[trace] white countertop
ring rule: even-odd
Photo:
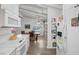
[[[18,33],[17,38],[16,40],[8,40],[1,44],[0,45],[0,55],[8,55],[13,51],[20,45],[19,43],[20,39],[21,41],[23,37],[27,37],[29,35],[23,35],[19,34]]]

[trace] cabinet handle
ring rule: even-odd
[[[21,40],[18,42],[21,43],[23,41]]]

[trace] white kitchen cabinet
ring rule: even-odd
[[[16,55],[16,49],[9,54],[11,55]]]
[[[19,4],[2,4],[1,7],[3,9],[6,11],[7,11],[15,15],[19,15]]]
[[[0,27],[21,27],[21,19],[19,17],[19,6],[14,4],[10,5],[9,3],[8,5],[6,4],[2,5],[4,4],[0,5]]]
[[[18,47],[16,49],[16,55],[26,55],[29,47],[29,35],[19,35],[19,38],[17,39],[20,39]]]
[[[26,49],[26,44],[24,43],[20,45],[16,50],[16,55],[25,55],[27,50]]]

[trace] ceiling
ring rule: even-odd
[[[62,10],[62,4],[21,4],[20,7],[20,17],[25,17],[33,19],[39,18],[40,19],[46,19],[47,17],[47,9],[48,7],[55,8],[61,10]]]
[[[61,9],[62,10],[63,5],[61,4],[47,4],[46,6],[54,8]]]

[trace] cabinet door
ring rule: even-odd
[[[6,26],[10,27],[8,26],[13,27],[21,27],[21,19],[19,17],[19,5],[17,4],[2,4],[1,6],[2,10],[4,10],[3,16],[0,15],[1,17],[0,18],[3,18],[0,20],[1,24],[0,22],[1,26],[0,27],[2,26]]]
[[[5,12],[6,14],[7,12],[8,17],[15,19],[19,21],[20,20],[19,17],[19,5],[17,4],[2,4],[2,6],[1,4],[2,8]]]
[[[8,23],[10,27],[10,25],[16,27],[18,26],[18,20],[14,19],[15,18],[8,17]]]
[[[19,17],[18,19],[14,18],[11,14],[5,13],[5,15],[4,19],[5,17],[4,21],[5,19],[4,23],[5,22],[3,26],[7,26],[14,27],[18,27],[18,23]]]
[[[11,53],[9,54],[11,55],[16,55],[16,49]]]
[[[17,47],[16,52],[17,55],[25,55],[26,53],[26,44],[22,44],[21,46]]]
[[[4,9],[4,10],[16,15],[19,15],[19,5],[17,4],[2,4],[1,7],[2,5],[2,9]]]

